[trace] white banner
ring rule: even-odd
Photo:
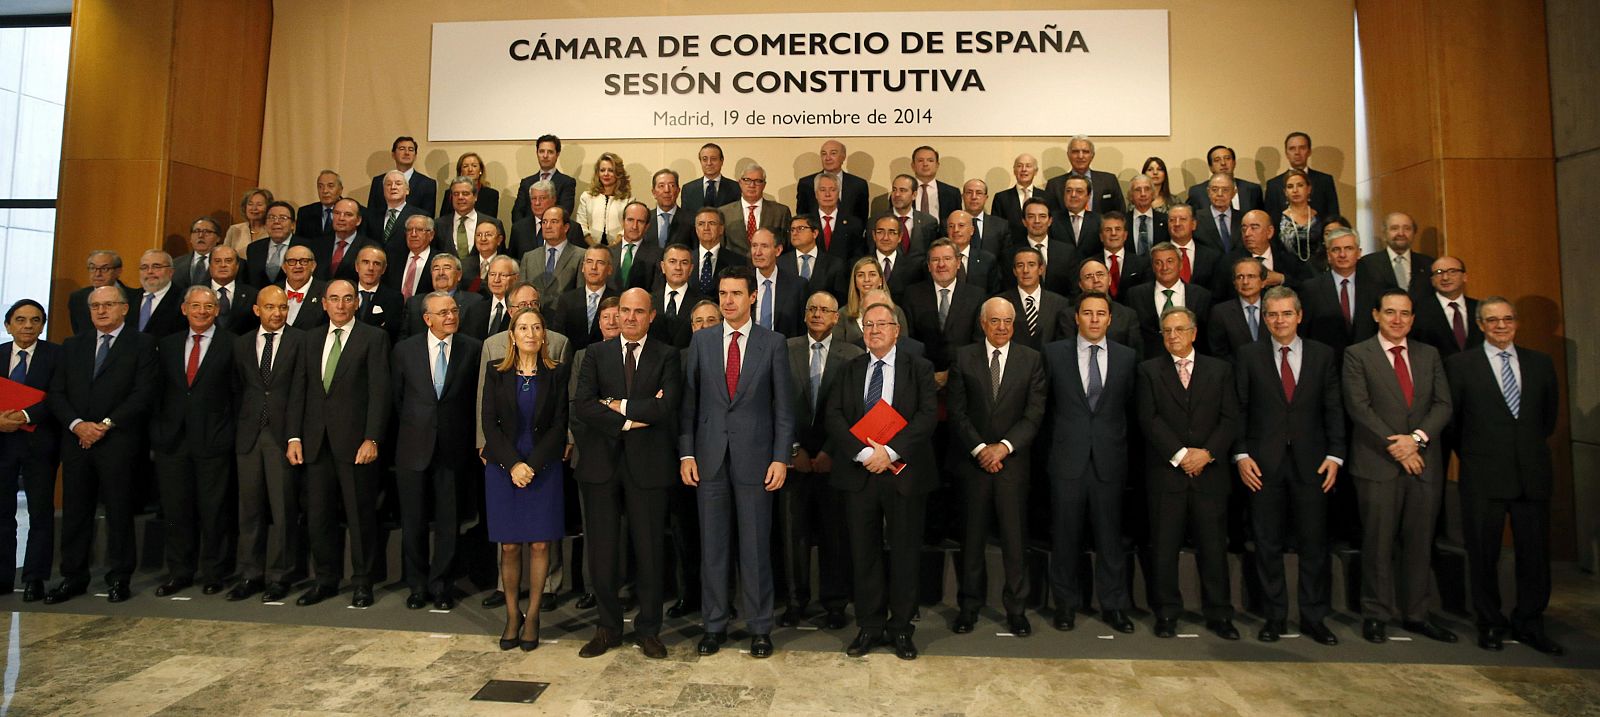
[[[1052,11],[725,15],[438,23],[433,24],[429,140],[529,140],[546,132],[573,139],[744,137],[947,136],[1160,136],[1170,134],[1168,18],[1165,10]]]

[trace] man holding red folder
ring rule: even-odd
[[[916,608],[919,560],[927,494],[938,486],[939,478],[931,439],[938,415],[932,365],[925,359],[900,354],[895,348],[901,330],[892,307],[882,303],[869,306],[863,314],[863,334],[868,353],[851,361],[827,404],[827,428],[837,457],[829,482],[844,493],[855,590],[856,616],[861,630],[845,651],[848,656],[861,657],[888,638],[900,659],[916,659],[911,618]],[[891,551],[886,587],[882,548],[886,536]]]
[[[0,562],[7,563],[0,573],[0,596],[13,592],[17,543],[16,498],[20,488],[27,497],[29,524],[22,574],[24,603],[43,599],[53,557],[55,473],[59,458],[60,430],[45,402],[44,394],[61,359],[61,346],[40,339],[46,316],[42,305],[28,298],[14,303],[5,315],[5,325],[14,340],[0,345],[0,369],[5,371],[0,382]]]

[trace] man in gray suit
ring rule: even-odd
[[[541,295],[548,298],[544,311],[547,315],[554,310],[555,301],[563,292],[576,286],[584,248],[568,239],[568,217],[565,210],[557,206],[546,210],[541,228],[543,242],[524,254],[520,259],[522,280],[535,286]]]
[[[772,493],[782,487],[792,455],[794,416],[785,338],[776,332],[756,325],[751,313],[755,300],[755,274],[749,266],[723,268],[718,277],[718,298],[724,321],[719,330],[697,332],[685,354],[685,377],[679,439],[680,475],[686,485],[697,486],[702,548],[702,595],[705,632],[697,648],[701,655],[715,654],[727,640],[729,555],[732,550],[733,520],[738,520],[739,579],[747,625],[753,636],[749,653],[756,658],[770,657],[774,649],[771,640],[773,593],[770,546]]]
[[[1392,288],[1382,294],[1373,316],[1379,327],[1378,335],[1346,348],[1343,369],[1344,401],[1353,425],[1349,455],[1350,472],[1355,476],[1363,534],[1361,563],[1363,635],[1370,643],[1385,642],[1387,621],[1398,615],[1405,630],[1444,642],[1456,642],[1455,634],[1429,619],[1432,541],[1441,500],[1445,463],[1439,442],[1452,413],[1449,384],[1437,350],[1423,343],[1406,341],[1414,320],[1411,297],[1403,290]],[[1398,541],[1400,589],[1397,596],[1393,563]]]

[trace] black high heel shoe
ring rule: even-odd
[[[539,645],[538,637],[540,629],[540,621],[537,615],[533,623],[533,639],[529,640],[523,639],[520,640],[520,649],[525,652],[530,652],[536,649]],[[519,639],[520,637],[520,628],[519,630]]]
[[[499,639],[499,648],[503,651],[508,651],[518,647],[520,640],[520,633],[522,625],[525,620],[525,616],[519,616],[515,630],[513,630],[513,637],[508,639],[503,637]]]

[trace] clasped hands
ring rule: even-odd
[[[1408,475],[1416,476],[1421,475],[1425,465],[1416,440],[1409,434],[1396,434],[1386,437],[1389,442],[1387,449],[1389,455],[1401,465]]]

